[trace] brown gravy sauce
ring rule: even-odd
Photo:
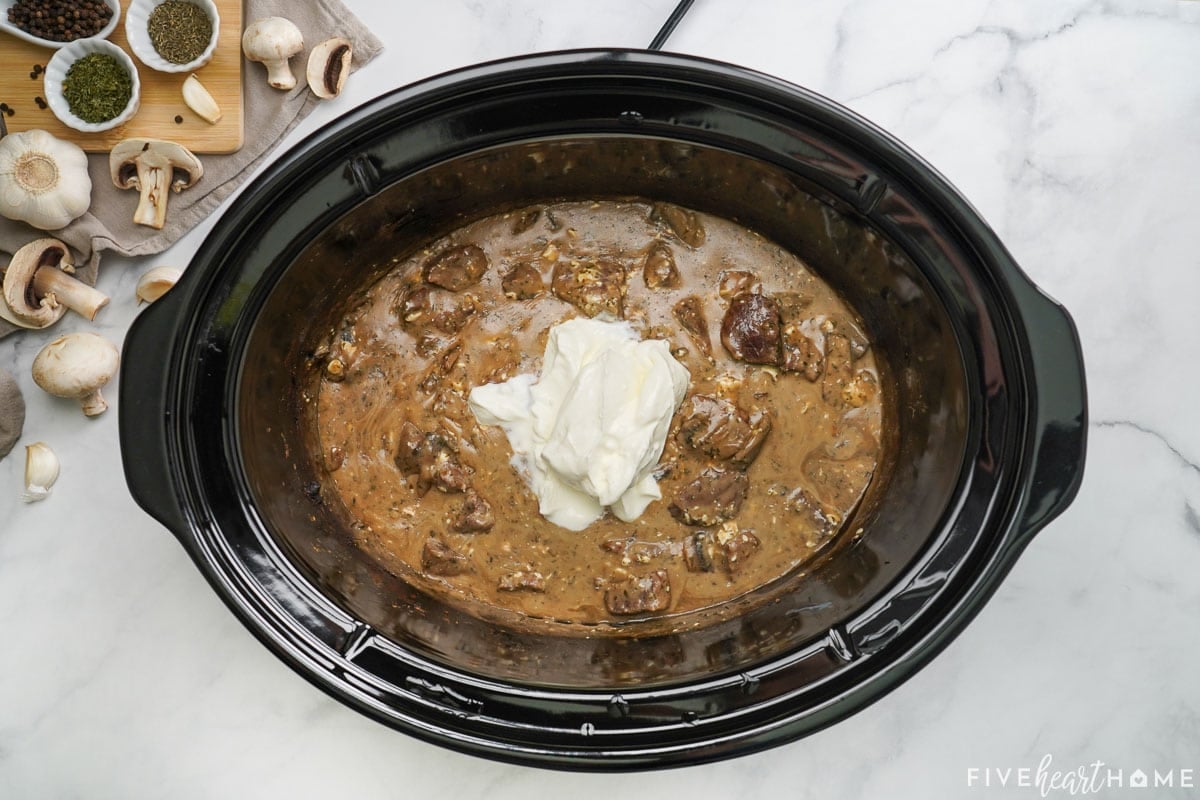
[[[467,608],[480,604],[543,619],[586,624],[689,612],[723,603],[791,573],[834,539],[862,497],[879,461],[883,399],[874,354],[852,310],[795,256],[732,221],[650,202],[605,200],[534,206],[476,220],[396,263],[344,316],[317,353],[322,374],[315,410],[318,445],[327,474],[322,491],[344,505],[357,546],[401,579]],[[643,337],[664,338],[692,376],[687,399],[675,416],[657,474],[663,497],[631,524],[607,515],[578,533],[557,527],[539,516],[536,498],[516,469],[504,431],[478,424],[465,402],[472,387],[539,371],[549,327],[577,315],[612,312],[629,321]],[[714,475],[724,482],[722,499],[710,497]]]

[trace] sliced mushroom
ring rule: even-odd
[[[330,99],[338,96],[350,71],[353,50],[350,42],[344,38],[336,37],[325,41],[313,48],[307,63],[307,81],[314,95],[323,99]]]
[[[91,320],[110,301],[107,295],[70,276],[74,269],[67,246],[57,239],[43,238],[25,245],[16,252],[4,272],[3,289],[3,302],[0,306],[0,317],[24,328],[42,329],[58,321],[68,308]]]
[[[116,373],[119,362],[119,353],[116,346],[103,337],[92,333],[72,333],[58,338],[46,345],[35,358],[32,367],[33,379],[38,386],[53,396],[78,399],[86,416],[97,416],[107,409],[107,404],[100,391]]]
[[[267,70],[269,86],[288,91],[296,86],[296,79],[289,66],[289,59],[301,52],[304,46],[302,33],[292,21],[280,17],[268,17],[254,22],[247,27],[242,38],[242,47],[247,60],[263,63]]]
[[[161,229],[165,222],[168,203],[168,189],[179,192],[194,185],[203,175],[203,167],[199,159],[186,148],[176,143],[163,140],[135,138],[122,141],[110,152],[110,171],[114,185],[121,189],[133,188],[140,190],[140,200],[133,218],[134,223]]]

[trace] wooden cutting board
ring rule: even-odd
[[[130,53],[137,67],[141,84],[141,104],[138,113],[125,125],[100,133],[82,133],[62,125],[50,110],[38,108],[35,97],[44,97],[42,77],[30,78],[35,65],[44,66],[55,51],[32,45],[0,31],[0,100],[15,111],[4,118],[10,132],[41,128],[60,138],[75,142],[88,152],[107,152],[117,143],[132,136],[173,140],[198,153],[229,153],[239,150],[243,143],[242,58],[240,44],[242,29],[242,0],[215,0],[220,18],[220,33],[213,60],[195,73],[221,106],[223,118],[213,126],[194,114],[182,101],[181,86],[189,73],[162,73],[145,66],[129,51],[124,31],[127,0],[122,0],[122,19],[109,40]]]

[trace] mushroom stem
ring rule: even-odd
[[[296,83],[296,79],[290,67],[289,61],[286,59],[279,60],[265,61],[264,64],[268,73],[268,82],[270,86],[278,89],[289,90],[295,87]]]
[[[32,284],[33,290],[39,299],[51,297],[58,303],[65,306],[90,320],[94,320],[99,310],[108,304],[110,298],[102,292],[72,277],[61,269],[53,267],[42,266],[35,272]]]
[[[145,164],[139,160],[137,170],[140,189],[140,199],[133,219],[135,223],[160,229],[164,226],[169,195],[169,186],[173,171],[171,167],[161,167]]]
[[[100,414],[107,410],[108,405],[102,394],[100,389],[98,388],[78,398],[83,412],[87,417],[95,416]]]

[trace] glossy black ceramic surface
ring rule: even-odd
[[[375,100],[310,137],[249,186],[221,219],[176,288],[139,317],[127,338],[119,422],[127,480],[137,501],[175,533],[219,594],[258,637],[301,674],[343,702],[408,733],[464,751],[518,762],[578,769],[652,768],[715,760],[795,739],[864,707],[916,671],[972,619],[1033,535],[1072,501],[1082,475],[1086,422],[1083,368],[1071,318],[1031,283],[968,203],[937,173],[892,137],[824,98],[768,77],[711,61],[638,52],[580,51],[497,62],[438,77]],[[893,465],[853,522],[865,532],[757,605],[691,632],[659,628],[594,639],[503,629],[422,597],[355,554],[322,503],[305,491],[314,477],[297,422],[307,379],[297,367],[315,330],[393,254],[472,215],[533,199],[597,194],[654,196],[734,218],[798,252],[861,312],[896,383]]]

